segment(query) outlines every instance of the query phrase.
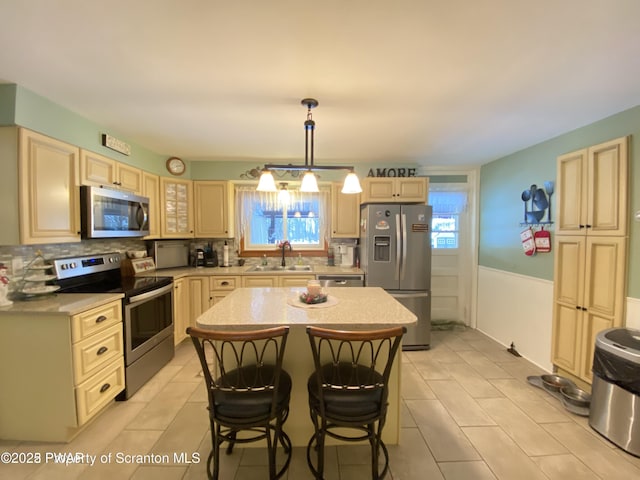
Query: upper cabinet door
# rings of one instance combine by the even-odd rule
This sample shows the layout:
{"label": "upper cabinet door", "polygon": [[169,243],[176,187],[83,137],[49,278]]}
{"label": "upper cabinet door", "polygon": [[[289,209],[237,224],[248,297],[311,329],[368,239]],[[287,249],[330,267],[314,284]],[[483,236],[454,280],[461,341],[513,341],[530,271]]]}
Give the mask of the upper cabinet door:
{"label": "upper cabinet door", "polygon": [[193,193],[191,180],[182,180],[165,177],[160,177],[160,184],[161,210],[161,236],[164,238],[189,238],[194,236],[193,225]]}
{"label": "upper cabinet door", "polygon": [[79,183],[78,179],[79,161],[79,148],[40,134],[21,128],[19,135],[20,223],[21,243],[26,244],[73,242],[80,241]]}
{"label": "upper cabinet door", "polygon": [[360,233],[360,227],[359,223],[360,215],[360,194],[345,194],[341,193],[342,183],[333,183],[331,186],[332,199],[331,204],[332,209],[331,220],[331,238],[358,238]]}
{"label": "upper cabinet door", "polygon": [[160,223],[161,218],[160,207],[160,176],[146,172],[143,172],[142,185],[142,195],[149,198],[149,235],[145,238],[158,238],[160,235]]}
{"label": "upper cabinet door", "polygon": [[589,235],[613,236],[623,236],[627,235],[628,211],[627,191],[628,187],[628,138],[624,137],[589,148],[588,181],[587,222]]}
{"label": "upper cabinet door", "polygon": [[607,236],[623,236],[627,235],[628,189],[628,137],[623,137],[558,157],[557,172],[557,233]]}
{"label": "upper cabinet door", "polygon": [[588,149],[583,149],[557,157],[557,183],[556,187],[557,203],[557,234],[584,234],[587,215],[587,200],[588,170],[587,165]]}
{"label": "upper cabinet door", "polygon": [[400,177],[396,179],[396,202],[408,202],[427,203],[428,199],[428,178],[424,177]]}
{"label": "upper cabinet door", "polygon": [[234,216],[233,203],[233,185],[225,181],[194,181],[194,188],[195,218],[195,238],[232,238],[234,230],[233,227]]}
{"label": "upper cabinet door", "polygon": [[117,163],[117,186],[122,189],[138,194],[142,194],[142,170],[122,163]]}

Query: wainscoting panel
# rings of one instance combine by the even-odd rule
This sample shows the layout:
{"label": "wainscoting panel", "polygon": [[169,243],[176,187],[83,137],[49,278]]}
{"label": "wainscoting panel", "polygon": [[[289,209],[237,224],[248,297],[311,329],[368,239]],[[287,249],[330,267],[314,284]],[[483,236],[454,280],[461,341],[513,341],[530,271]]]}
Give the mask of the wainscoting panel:
{"label": "wainscoting panel", "polygon": [[508,348],[513,342],[517,351],[524,357],[547,371],[551,372],[552,368],[550,348],[551,344],[553,292],[553,282],[480,266],[478,270],[478,292],[477,329],[491,337]]}

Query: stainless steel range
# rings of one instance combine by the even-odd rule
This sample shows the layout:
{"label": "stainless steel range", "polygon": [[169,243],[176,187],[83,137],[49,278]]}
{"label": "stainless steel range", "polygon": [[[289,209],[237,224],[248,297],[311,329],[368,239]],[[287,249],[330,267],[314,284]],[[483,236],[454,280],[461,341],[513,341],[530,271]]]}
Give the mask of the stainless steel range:
{"label": "stainless steel range", "polygon": [[57,283],[61,288],[58,293],[123,293],[123,316],[126,388],[117,399],[123,400],[129,398],[141,387],[174,356],[173,287],[171,277],[154,276],[134,277],[122,276],[120,267],[124,256],[119,253],[101,254],[57,259],[53,261],[57,277]]}

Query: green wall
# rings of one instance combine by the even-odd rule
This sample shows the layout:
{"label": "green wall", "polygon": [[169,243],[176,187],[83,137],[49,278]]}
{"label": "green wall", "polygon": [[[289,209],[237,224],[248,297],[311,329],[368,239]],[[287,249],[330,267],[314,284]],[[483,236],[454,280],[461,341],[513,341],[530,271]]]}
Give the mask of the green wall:
{"label": "green wall", "polygon": [[0,85],[0,126],[5,125],[13,125],[15,114],[15,106],[17,85],[13,84]]}
{"label": "green wall", "polygon": [[[640,223],[633,221],[633,213],[640,209],[640,147],[640,110],[639,106],[507,156],[482,166],[480,176],[479,265],[549,280],[553,280],[553,253],[543,254],[528,257],[523,253],[519,234],[525,228],[519,225],[523,219],[524,209],[520,194],[533,183],[540,186],[547,180],[556,180],[556,159],[559,155],[627,135],[632,135],[630,144],[629,199],[629,247],[628,296],[640,298]],[[551,197],[553,208],[556,196]]]}
{"label": "green wall", "polygon": [[[0,125],[19,125],[106,156],[127,164],[132,165],[157,174],[167,173],[164,167],[168,155],[159,155],[128,140],[116,130],[103,127],[49,100],[15,84],[2,84],[0,88]],[[107,133],[130,144],[132,155],[128,156],[102,146],[101,141],[102,133]]]}

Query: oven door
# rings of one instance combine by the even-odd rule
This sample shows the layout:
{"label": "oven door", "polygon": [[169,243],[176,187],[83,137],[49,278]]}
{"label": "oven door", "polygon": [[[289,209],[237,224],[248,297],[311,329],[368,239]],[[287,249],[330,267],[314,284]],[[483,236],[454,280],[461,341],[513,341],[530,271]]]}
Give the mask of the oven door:
{"label": "oven door", "polygon": [[174,329],[173,316],[173,283],[158,289],[131,297],[127,301],[124,307],[125,362],[128,367],[130,365],[169,336],[173,336]]}

